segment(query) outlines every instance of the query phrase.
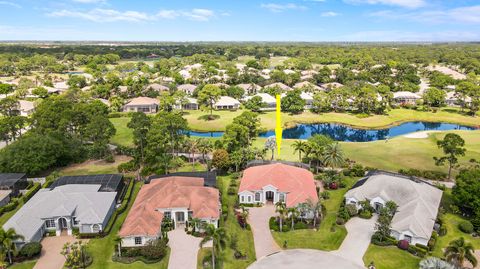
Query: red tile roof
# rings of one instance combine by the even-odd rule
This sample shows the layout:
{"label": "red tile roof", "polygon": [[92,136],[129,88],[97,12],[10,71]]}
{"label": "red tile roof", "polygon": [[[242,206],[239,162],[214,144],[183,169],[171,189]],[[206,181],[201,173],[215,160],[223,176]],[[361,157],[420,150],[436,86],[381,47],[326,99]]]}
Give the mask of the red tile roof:
{"label": "red tile roof", "polygon": [[203,178],[187,177],[175,177],[157,179],[153,179],[150,183],[143,186],[138,194],[134,203],[119,233],[120,237],[139,235],[157,236],[160,232],[161,224],[164,214],[156,210],[159,209],[185,207],[192,211],[192,218],[209,218],[218,219],[220,214],[219,193],[217,189],[209,187],[204,187],[204,182]]}
{"label": "red tile roof", "polygon": [[310,199],[315,202],[318,201],[318,197],[314,180],[313,174],[309,171],[305,169],[284,164],[278,163],[252,167],[245,170],[242,177],[239,189],[239,192],[246,191],[257,191],[268,185],[272,185],[281,192],[287,192],[286,205],[288,207],[293,207]]}

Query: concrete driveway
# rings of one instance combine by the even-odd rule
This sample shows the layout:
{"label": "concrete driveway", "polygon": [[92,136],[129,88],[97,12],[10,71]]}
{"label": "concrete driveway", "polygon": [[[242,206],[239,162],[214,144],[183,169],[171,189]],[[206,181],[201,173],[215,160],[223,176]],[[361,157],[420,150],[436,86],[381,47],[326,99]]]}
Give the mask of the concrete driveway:
{"label": "concrete driveway", "polygon": [[[171,250],[168,267],[170,269],[197,269],[197,257],[200,247],[199,245],[202,239],[202,238],[192,236],[187,234],[184,230],[179,228],[168,232],[169,243],[168,243]],[[210,247],[213,245],[209,242],[203,247]]]}
{"label": "concrete driveway", "polygon": [[250,225],[253,233],[255,250],[257,259],[259,259],[270,254],[280,251],[281,249],[274,240],[272,236],[271,232],[269,228],[269,219],[277,214],[275,212],[275,207],[272,205],[266,205],[262,207],[257,207],[249,208],[248,222]]}
{"label": "concrete driveway", "polygon": [[61,252],[65,243],[69,242],[70,243],[77,241],[73,236],[53,236],[51,237],[46,237],[41,241],[42,247],[42,251],[40,257],[36,263],[33,269],[62,269],[65,262],[65,259]]}
{"label": "concrete driveway", "polygon": [[322,268],[327,269],[364,269],[364,267],[350,261],[337,256],[329,252],[307,249],[296,249],[292,250],[288,250],[273,254],[262,258],[247,268],[252,269],[289,269],[293,268],[304,269]]}
{"label": "concrete driveway", "polygon": [[377,218],[376,214],[370,219],[364,219],[356,217],[349,220],[345,225],[348,233],[342,244],[338,250],[332,252],[332,253],[350,261],[359,265],[364,266],[363,257],[368,248],[370,243],[371,237],[374,233],[374,229]]}

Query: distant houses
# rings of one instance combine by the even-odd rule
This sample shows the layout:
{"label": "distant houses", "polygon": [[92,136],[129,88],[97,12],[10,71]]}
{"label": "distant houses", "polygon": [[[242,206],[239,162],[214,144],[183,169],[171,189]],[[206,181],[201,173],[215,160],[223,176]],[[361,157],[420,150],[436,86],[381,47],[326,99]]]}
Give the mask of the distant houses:
{"label": "distant houses", "polygon": [[214,109],[219,110],[236,110],[240,108],[240,102],[234,98],[227,96],[221,96],[217,102],[213,105]]}
{"label": "distant houses", "polygon": [[401,104],[404,105],[408,104],[411,105],[415,105],[417,101],[421,99],[422,97],[419,95],[418,94],[406,91],[402,91],[398,92],[394,92],[393,94],[393,98],[397,104]]}
{"label": "distant houses", "polygon": [[138,98],[134,98],[124,105],[123,110],[125,112],[135,112],[152,113],[156,113],[158,110],[159,105],[159,101],[157,99],[146,97],[136,97]]}

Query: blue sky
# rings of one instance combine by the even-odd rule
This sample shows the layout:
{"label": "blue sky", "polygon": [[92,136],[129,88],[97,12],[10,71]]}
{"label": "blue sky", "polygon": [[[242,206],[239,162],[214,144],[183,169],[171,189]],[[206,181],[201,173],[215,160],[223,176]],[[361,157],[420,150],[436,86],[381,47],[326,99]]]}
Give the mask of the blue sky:
{"label": "blue sky", "polygon": [[480,0],[266,0],[262,1],[250,0],[77,0],[0,0],[0,40],[104,40],[127,41],[480,41]]}

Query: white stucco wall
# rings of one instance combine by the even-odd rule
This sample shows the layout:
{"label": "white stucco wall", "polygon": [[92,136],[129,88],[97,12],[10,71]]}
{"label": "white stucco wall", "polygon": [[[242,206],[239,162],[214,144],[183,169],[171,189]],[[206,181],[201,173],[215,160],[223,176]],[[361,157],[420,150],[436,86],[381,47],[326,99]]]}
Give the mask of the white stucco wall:
{"label": "white stucco wall", "polygon": [[141,237],[142,239],[142,244],[140,245],[136,245],[135,242],[135,237],[137,236],[131,236],[133,237],[126,237],[122,238],[122,247],[137,247],[146,245],[149,241],[152,241],[157,239],[157,237],[139,236],[137,237]]}

